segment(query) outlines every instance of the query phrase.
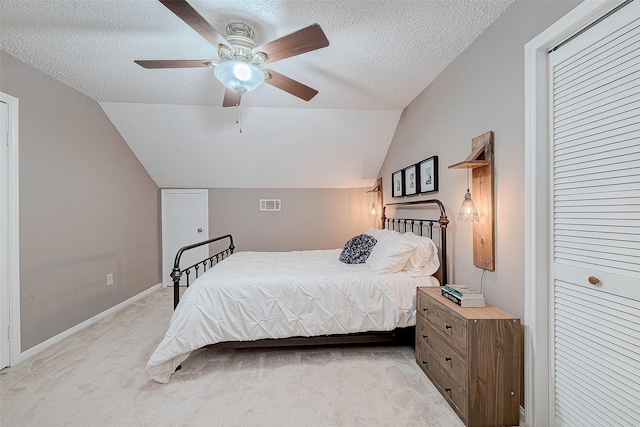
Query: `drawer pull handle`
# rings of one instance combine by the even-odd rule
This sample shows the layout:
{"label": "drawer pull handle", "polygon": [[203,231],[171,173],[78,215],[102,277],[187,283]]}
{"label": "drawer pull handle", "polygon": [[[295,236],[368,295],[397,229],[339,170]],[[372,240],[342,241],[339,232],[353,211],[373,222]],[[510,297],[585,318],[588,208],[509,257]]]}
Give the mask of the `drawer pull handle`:
{"label": "drawer pull handle", "polygon": [[428,312],[428,308],[423,308],[424,313],[425,312]]}
{"label": "drawer pull handle", "polygon": [[589,276],[588,279],[589,283],[595,286],[600,286],[602,285],[601,281],[597,277],[591,276]]}
{"label": "drawer pull handle", "polygon": [[427,365],[428,362],[426,361],[422,361],[423,366],[424,365]]}
{"label": "drawer pull handle", "polygon": [[453,359],[450,357],[445,357],[445,361],[449,362],[450,361]]}
{"label": "drawer pull handle", "polygon": [[423,339],[427,339],[428,337],[428,335],[423,335],[425,334],[422,335]]}
{"label": "drawer pull handle", "polygon": [[451,391],[451,389],[449,388],[445,388],[445,392],[450,393]]}
{"label": "drawer pull handle", "polygon": [[450,325],[445,325],[445,328],[448,329],[452,329],[452,326]]}

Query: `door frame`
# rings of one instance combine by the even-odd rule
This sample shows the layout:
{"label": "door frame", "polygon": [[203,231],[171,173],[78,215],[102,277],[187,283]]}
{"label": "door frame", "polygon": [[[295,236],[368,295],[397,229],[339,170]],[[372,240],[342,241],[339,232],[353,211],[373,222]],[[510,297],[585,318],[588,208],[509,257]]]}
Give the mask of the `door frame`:
{"label": "door frame", "polygon": [[7,103],[9,116],[8,125],[8,162],[7,175],[1,179],[7,179],[7,200],[1,201],[8,206],[7,213],[8,228],[6,238],[0,243],[6,251],[7,257],[0,262],[6,263],[6,277],[0,278],[8,287],[9,302],[8,319],[9,328],[8,335],[10,353],[9,367],[21,362],[20,308],[20,268],[19,245],[19,122],[19,99],[0,91],[0,101]]}
{"label": "door frame", "polygon": [[[208,206],[208,189],[161,189],[161,208],[162,222],[161,226],[162,240],[162,275],[166,271],[173,269],[173,264],[169,265],[165,265],[165,255],[167,246],[166,237],[167,233],[165,232],[167,224],[166,223],[165,207],[166,196],[169,194],[201,194],[205,196],[207,208]],[[208,239],[208,208],[204,220],[204,234]],[[173,285],[164,285],[165,279],[163,276],[161,282],[165,288]],[[205,251],[207,257],[208,255],[208,246],[205,246]]]}
{"label": "door frame", "polygon": [[610,11],[622,4],[626,0],[596,0],[582,3],[525,45],[525,252],[524,278],[525,396],[525,422],[528,426],[553,425],[553,394],[551,341],[549,291],[551,258],[550,243],[550,208],[548,199],[549,177],[549,154],[550,148],[548,120],[549,116],[549,70],[548,51]]}

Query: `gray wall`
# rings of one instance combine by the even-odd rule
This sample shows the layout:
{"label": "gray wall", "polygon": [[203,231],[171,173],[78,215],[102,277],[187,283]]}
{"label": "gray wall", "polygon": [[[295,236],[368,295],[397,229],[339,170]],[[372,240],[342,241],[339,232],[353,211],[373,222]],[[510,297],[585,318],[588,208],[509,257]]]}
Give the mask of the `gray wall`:
{"label": "gray wall", "polygon": [[472,249],[472,223],[457,223],[457,216],[466,188],[466,174],[464,170],[447,169],[448,165],[463,161],[471,151],[471,139],[491,129],[495,133],[496,271],[485,273],[485,294],[488,302],[519,316],[523,316],[524,306],[524,45],[533,38],[581,2],[579,1],[517,1],[513,4],[429,86],[405,109],[380,173],[385,183],[384,197],[387,202],[391,200],[390,187],[391,173],[433,155],[439,156],[440,172],[440,191],[434,195],[444,203],[451,221],[449,239],[452,282],[479,287],[482,270],[473,266]]}
{"label": "gray wall", "polygon": [[[209,230],[211,238],[228,233],[233,235],[237,251],[290,251],[294,250],[342,248],[346,240],[365,231],[374,225],[374,218],[369,215],[372,202],[371,193],[365,193],[372,188],[355,188],[351,189],[209,189]],[[282,200],[282,210],[278,212],[259,212],[259,200],[275,198]]]}
{"label": "gray wall", "polygon": [[[65,85],[0,51],[0,91],[20,99],[20,200],[21,330],[23,351],[82,322],[160,282],[160,261],[159,190],[96,102]],[[114,273],[114,285],[106,287],[107,273]]]}

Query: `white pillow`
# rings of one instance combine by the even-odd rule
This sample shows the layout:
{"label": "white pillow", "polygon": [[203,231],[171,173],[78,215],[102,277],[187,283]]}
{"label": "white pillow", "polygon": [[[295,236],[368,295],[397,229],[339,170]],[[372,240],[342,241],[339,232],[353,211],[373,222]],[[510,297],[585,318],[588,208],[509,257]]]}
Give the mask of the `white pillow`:
{"label": "white pillow", "polygon": [[401,236],[401,234],[394,230],[382,229],[370,228],[364,233],[371,236],[377,239],[377,240],[382,239],[389,236]]}
{"label": "white pillow", "polygon": [[409,241],[416,244],[416,248],[411,255],[404,267],[403,270],[407,272],[410,276],[415,277],[431,276],[437,271],[440,265],[437,247],[431,239],[425,236],[420,236],[410,232],[401,235]]}
{"label": "white pillow", "polygon": [[365,261],[372,271],[380,273],[395,273],[401,271],[417,246],[416,244],[403,237],[398,233],[387,230],[379,230],[370,234],[371,229],[366,233],[378,239],[366,261]]}

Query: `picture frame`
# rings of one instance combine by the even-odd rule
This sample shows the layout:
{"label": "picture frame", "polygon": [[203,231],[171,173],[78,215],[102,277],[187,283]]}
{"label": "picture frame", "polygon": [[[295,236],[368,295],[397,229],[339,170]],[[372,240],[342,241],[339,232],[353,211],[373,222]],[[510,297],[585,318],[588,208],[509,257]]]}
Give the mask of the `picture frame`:
{"label": "picture frame", "polygon": [[418,193],[419,175],[419,171],[418,166],[414,164],[403,169],[404,187],[404,196],[417,195]]}
{"label": "picture frame", "polygon": [[404,174],[402,169],[393,173],[392,174],[392,197],[402,197],[404,194]]}
{"label": "picture frame", "polygon": [[418,189],[419,193],[429,193],[438,191],[438,156],[433,156],[418,163],[417,166],[419,177],[419,187]]}

